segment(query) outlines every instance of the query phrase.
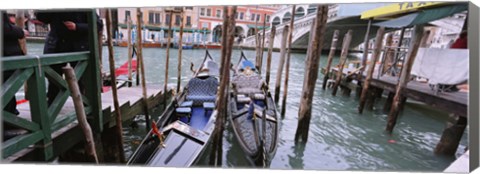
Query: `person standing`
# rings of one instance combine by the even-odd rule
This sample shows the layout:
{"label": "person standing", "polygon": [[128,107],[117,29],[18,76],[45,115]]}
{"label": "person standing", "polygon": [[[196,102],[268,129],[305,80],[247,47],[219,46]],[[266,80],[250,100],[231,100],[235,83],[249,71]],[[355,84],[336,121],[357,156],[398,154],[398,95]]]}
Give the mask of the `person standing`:
{"label": "person standing", "polygon": [[[28,33],[27,31],[15,25],[14,17],[13,14],[8,14],[2,11],[3,23],[3,31],[2,36],[3,40],[2,57],[25,55],[20,46],[19,39],[23,39]],[[16,100],[15,95],[12,100],[9,101],[5,108],[5,111],[18,115],[19,113],[16,107]],[[3,71],[3,82],[9,79],[13,75],[14,69],[9,71]],[[13,21],[11,20],[13,15]]]}
{"label": "person standing", "polygon": [[[88,21],[88,12],[41,11],[36,11],[35,14],[38,20],[50,25],[50,31],[46,39],[44,50],[44,54],[73,52],[82,51],[89,51],[89,39],[88,34],[89,30]],[[60,90],[49,78],[48,92],[47,93],[48,105],[51,105]],[[51,65],[51,68],[60,75],[63,75],[62,68],[66,63]],[[103,24],[97,14],[97,33],[101,32],[103,28]],[[83,85],[79,83],[80,90],[83,92]],[[75,62],[70,65],[75,66]]]}

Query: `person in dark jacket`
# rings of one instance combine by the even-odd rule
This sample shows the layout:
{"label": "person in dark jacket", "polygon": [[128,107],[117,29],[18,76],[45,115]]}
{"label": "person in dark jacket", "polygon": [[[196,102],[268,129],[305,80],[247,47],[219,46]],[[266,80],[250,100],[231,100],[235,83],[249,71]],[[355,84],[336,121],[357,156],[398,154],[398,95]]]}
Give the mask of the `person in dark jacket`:
{"label": "person in dark jacket", "polygon": [[[17,26],[14,25],[9,18],[9,17],[6,12],[2,12],[3,22],[3,31],[2,35],[3,41],[3,48],[2,55],[3,57],[14,56],[24,55],[24,53],[21,48],[18,40],[24,38],[27,32],[21,28]],[[14,98],[8,102],[7,106],[5,107],[5,111],[18,115],[19,113],[17,109],[16,108],[16,99],[14,95]],[[3,74],[3,82],[4,82],[10,78],[14,72],[13,70],[11,71],[4,71]]]}
{"label": "person in dark jacket", "polygon": [[[46,39],[44,50],[44,54],[55,53],[61,53],[83,51],[89,51],[89,39],[88,34],[89,30],[88,21],[88,12],[76,12],[54,11],[36,11],[35,14],[38,20],[46,24],[50,24],[50,31]],[[50,105],[58,94],[60,89],[52,83],[51,83],[49,78],[48,93],[47,91],[48,105]],[[50,67],[59,74],[63,76],[62,67],[67,64],[57,64]],[[103,24],[97,15],[97,32],[102,32]],[[79,85],[80,89],[83,90],[83,86],[80,82]],[[73,67],[77,63],[72,63]]]}

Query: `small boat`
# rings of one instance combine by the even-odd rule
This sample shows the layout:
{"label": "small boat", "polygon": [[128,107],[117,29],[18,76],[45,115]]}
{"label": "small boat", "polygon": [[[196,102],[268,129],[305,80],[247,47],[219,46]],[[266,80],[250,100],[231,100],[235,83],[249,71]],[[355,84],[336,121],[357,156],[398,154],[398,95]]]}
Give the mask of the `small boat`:
{"label": "small boat", "polygon": [[268,167],[276,151],[278,135],[278,121],[277,110],[273,98],[261,76],[256,69],[253,63],[246,59],[242,51],[241,56],[231,81],[233,87],[229,96],[229,119],[233,128],[236,137],[249,162],[256,166],[264,167]]}
{"label": "small boat", "polygon": [[193,77],[184,88],[183,90],[175,95],[172,102],[168,106],[157,122],[152,121],[152,129],[148,133],[127,163],[127,165],[164,166],[175,167],[188,167],[197,163],[212,139],[211,136],[214,129],[214,123],[216,119],[217,112],[215,109],[215,103],[219,82],[218,77],[219,73],[218,64],[214,62],[207,50],[204,61]]}
{"label": "small boat", "polygon": [[[193,49],[194,48],[193,44],[182,43],[182,49]],[[177,49],[179,49],[179,44],[174,44],[174,48]]]}

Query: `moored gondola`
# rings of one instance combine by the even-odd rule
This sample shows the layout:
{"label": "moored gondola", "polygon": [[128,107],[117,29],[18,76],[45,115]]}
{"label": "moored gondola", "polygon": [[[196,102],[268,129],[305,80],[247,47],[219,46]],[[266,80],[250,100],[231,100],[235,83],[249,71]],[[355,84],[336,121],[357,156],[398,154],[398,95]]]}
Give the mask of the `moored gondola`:
{"label": "moored gondola", "polygon": [[218,65],[213,60],[207,51],[201,66],[195,73],[194,77],[190,80],[183,90],[174,96],[173,100],[159,118],[158,122],[152,124],[152,128],[127,163],[129,165],[165,166],[174,167],[188,167],[198,162],[199,158],[207,148],[211,138],[211,134],[214,129],[214,123],[216,118],[215,103],[218,85]]}
{"label": "moored gondola", "polygon": [[232,89],[229,97],[229,117],[236,137],[246,157],[253,165],[263,167],[268,167],[276,151],[278,135],[278,123],[277,110],[273,98],[270,93],[267,86],[253,64],[245,56],[242,51],[241,56],[232,78]]}

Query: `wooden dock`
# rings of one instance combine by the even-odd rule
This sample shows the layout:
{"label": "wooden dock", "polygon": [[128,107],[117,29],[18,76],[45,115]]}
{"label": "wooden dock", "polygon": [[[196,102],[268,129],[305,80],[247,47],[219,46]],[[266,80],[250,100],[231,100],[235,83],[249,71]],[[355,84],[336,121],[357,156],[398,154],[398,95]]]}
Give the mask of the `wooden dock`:
{"label": "wooden dock", "polygon": [[[424,83],[416,81],[410,81],[407,86],[404,92],[405,96],[416,101],[422,102],[437,109],[442,110],[449,113],[453,113],[463,117],[467,117],[468,92],[439,92],[435,94],[434,90],[431,89],[428,83]],[[390,92],[395,92],[398,79],[397,77],[387,76],[382,76],[379,78],[376,70],[372,78],[371,85],[378,88],[383,89]],[[357,87],[353,80],[351,83],[344,82],[340,85],[355,91]],[[342,71],[344,76],[355,70],[347,68]],[[335,74],[338,70],[338,68],[332,68],[332,72]],[[352,79],[357,79],[356,74],[351,76]],[[322,73],[324,73],[326,69],[322,69]],[[365,72],[362,76],[366,76]],[[362,78],[362,81],[366,78]]]}
{"label": "wooden dock", "polygon": [[[84,138],[74,114],[72,115],[75,111],[72,99],[69,97],[56,118],[55,122],[65,122],[74,121],[65,127],[52,128],[52,135],[54,156],[61,154],[83,140]],[[141,86],[134,86],[130,87],[123,87],[118,90],[119,102],[122,115],[122,120],[124,121],[133,119],[135,116],[143,113],[142,90]],[[115,126],[115,113],[113,103],[112,92],[110,91],[101,94],[101,98],[103,118],[103,123],[104,127],[109,128]],[[152,85],[147,86],[148,106],[149,110],[151,110],[161,104],[163,104],[163,97],[170,97],[172,90],[168,91],[167,96],[164,95],[161,85]],[[23,158],[29,159],[35,147],[31,146],[5,159],[6,162],[11,162],[19,160]],[[31,121],[29,102],[18,105],[17,108],[21,114],[17,116]]]}

